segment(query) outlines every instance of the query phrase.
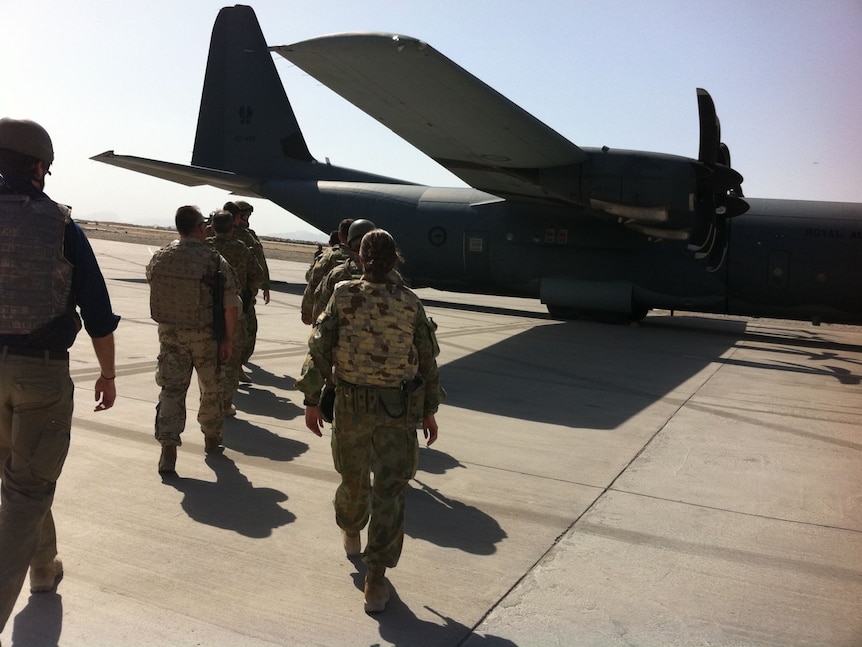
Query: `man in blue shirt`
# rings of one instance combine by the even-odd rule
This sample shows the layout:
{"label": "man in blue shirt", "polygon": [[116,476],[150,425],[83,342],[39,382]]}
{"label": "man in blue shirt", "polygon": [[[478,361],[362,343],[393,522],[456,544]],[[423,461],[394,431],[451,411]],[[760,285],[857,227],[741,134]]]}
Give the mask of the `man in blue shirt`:
{"label": "man in blue shirt", "polygon": [[4,628],[30,569],[30,592],[52,591],[63,576],[63,565],[57,557],[56,535],[51,510],[56,484],[69,448],[74,388],[69,372],[69,350],[83,324],[92,341],[101,372],[95,384],[96,412],[112,407],[116,399],[114,333],[120,318],[113,313],[106,285],[91,247],[82,229],[70,219],[70,209],[51,200],[44,192],[45,177],[54,158],[52,142],[46,130],[33,121],[0,118],[0,229],[4,251],[0,266],[0,481],[0,632]]}

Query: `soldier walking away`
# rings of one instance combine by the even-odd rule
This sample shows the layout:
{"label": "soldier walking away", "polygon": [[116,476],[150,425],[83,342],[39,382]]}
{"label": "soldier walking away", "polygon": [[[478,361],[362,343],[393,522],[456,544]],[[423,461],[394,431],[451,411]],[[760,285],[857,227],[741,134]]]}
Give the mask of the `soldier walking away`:
{"label": "soldier walking away", "polygon": [[[365,219],[357,219],[351,223],[346,238],[346,243],[343,247],[343,260],[334,266],[319,283],[315,292],[312,313],[312,320],[315,321],[323,311],[332,295],[336,285],[342,281],[361,278],[363,272],[359,257],[359,248],[363,235],[376,228],[372,221]],[[387,282],[396,283],[403,282],[400,276],[394,269],[392,276],[387,278]]]}
{"label": "soldier walking away", "polygon": [[406,486],[415,473],[418,461],[417,425],[421,426],[429,446],[437,439],[438,429],[435,413],[446,395],[440,386],[436,357],[439,352],[435,334],[436,326],[427,316],[419,298],[408,289],[387,279],[401,260],[391,235],[377,228],[362,237],[359,256],[364,269],[363,278],[340,284],[314,327],[298,387],[304,393],[306,427],[321,437],[323,420],[319,402],[324,383],[330,381],[336,385],[331,445],[335,467],[342,477],[334,498],[336,522],[341,529],[344,551],[349,557],[361,554],[360,531],[368,524],[367,544],[361,558],[367,567],[364,589],[366,613],[383,611],[389,598],[389,589],[384,571],[397,565],[402,550]]}
{"label": "soldier walking away", "polygon": [[225,375],[223,408],[227,417],[236,416],[236,409],[233,400],[239,386],[242,370],[242,351],[246,336],[245,325],[246,312],[251,305],[251,300],[265,280],[264,272],[250,248],[244,243],[234,237],[234,216],[226,210],[220,210],[211,215],[211,222],[215,235],[206,240],[231,266],[236,274],[240,288],[243,304],[235,330],[231,358],[225,363]]}
{"label": "soldier walking away", "polygon": [[339,224],[338,231],[338,243],[330,246],[324,250],[319,258],[312,262],[305,276],[307,283],[301,302],[301,321],[308,325],[314,323],[313,313],[316,291],[320,283],[328,273],[338,265],[344,262],[347,256],[346,245],[349,229],[354,219],[344,219]]}
{"label": "soldier walking away", "polygon": [[[264,273],[264,282],[260,287],[265,305],[270,303],[270,276],[262,244],[254,230],[250,228],[249,220],[253,211],[253,206],[243,200],[235,202],[227,202],[223,208],[233,214],[235,227],[234,237],[243,242],[251,248]],[[248,363],[254,351],[258,329],[258,323],[256,315],[256,292],[251,297],[250,304],[246,309],[244,318],[246,335],[242,351],[241,366]],[[241,370],[243,382],[251,383],[251,377],[246,373]]]}
{"label": "soldier walking away", "polygon": [[57,557],[57,539],[51,508],[57,482],[70,446],[74,386],[69,373],[69,350],[83,325],[92,342],[101,372],[95,383],[96,412],[112,408],[116,398],[114,332],[121,318],[113,313],[105,282],[91,247],[82,229],[71,218],[71,209],[52,201],[44,192],[45,178],[54,159],[52,141],[44,128],[33,121],[0,118],[0,227],[3,250],[0,260],[0,484],[0,632],[4,629],[29,569],[31,593],[53,591],[63,576],[63,564]]}
{"label": "soldier walking away", "polygon": [[182,206],[175,214],[175,225],[181,237],[155,253],[146,268],[146,275],[150,288],[150,306],[152,319],[158,322],[159,350],[156,380],[161,389],[156,410],[155,437],[162,446],[158,469],[163,474],[174,473],[178,446],[182,445],[181,437],[186,421],[186,396],[193,368],[197,375],[200,392],[200,403],[197,419],[205,438],[205,453],[223,453],[222,437],[224,421],[222,365],[230,360],[237,321],[242,304],[235,272],[224,258],[206,243],[204,218],[197,206]]}

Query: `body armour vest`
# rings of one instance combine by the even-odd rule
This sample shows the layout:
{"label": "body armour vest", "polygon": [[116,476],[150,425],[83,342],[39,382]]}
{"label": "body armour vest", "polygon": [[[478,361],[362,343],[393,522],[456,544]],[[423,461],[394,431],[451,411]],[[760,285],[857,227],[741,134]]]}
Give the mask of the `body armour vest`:
{"label": "body armour vest", "polygon": [[151,318],[158,323],[174,325],[180,327],[201,328],[212,325],[213,287],[219,266],[219,254],[206,244],[182,244],[177,240],[155,253],[148,268],[147,277],[150,284],[150,300]]}
{"label": "body armour vest", "polygon": [[22,195],[0,195],[0,318],[0,334],[23,335],[34,332],[68,310],[73,267],[63,255],[65,226],[71,221],[69,208],[47,200],[32,200]]}
{"label": "body armour vest", "polygon": [[360,279],[340,285],[333,294],[334,312],[338,319],[338,340],[333,357],[338,378],[357,385],[388,387],[395,387],[416,376],[418,369],[418,353],[413,341],[415,323],[419,307],[419,299],[414,293],[402,287],[389,284],[374,284]]}

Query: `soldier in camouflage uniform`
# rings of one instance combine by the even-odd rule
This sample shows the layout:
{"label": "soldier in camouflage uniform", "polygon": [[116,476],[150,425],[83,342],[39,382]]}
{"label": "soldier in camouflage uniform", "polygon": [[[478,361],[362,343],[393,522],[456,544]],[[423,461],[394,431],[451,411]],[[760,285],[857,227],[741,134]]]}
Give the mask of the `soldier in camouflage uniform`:
{"label": "soldier in camouflage uniform", "polygon": [[354,221],[350,219],[344,219],[339,224],[338,232],[339,243],[324,250],[320,257],[313,262],[307,271],[305,276],[307,283],[301,303],[301,316],[302,322],[308,325],[315,321],[313,314],[316,291],[320,283],[328,273],[338,265],[344,262],[347,256],[346,244],[349,228]]}
{"label": "soldier in camouflage uniform", "polygon": [[210,245],[220,253],[235,271],[243,298],[243,307],[235,330],[231,359],[225,364],[224,405],[225,417],[237,414],[233,400],[239,384],[241,373],[242,352],[246,336],[244,319],[246,310],[250,305],[250,295],[255,294],[265,281],[264,272],[252,251],[246,244],[234,237],[234,216],[225,209],[212,214],[211,222],[215,235],[207,239]]}
{"label": "soldier in camouflage uniform", "polygon": [[[228,262],[206,243],[204,220],[199,208],[185,205],[177,210],[175,221],[180,238],[155,253],[146,268],[146,276],[151,289],[150,302],[152,318],[157,322],[160,345],[156,381],[161,388],[156,409],[155,437],[163,447],[158,467],[160,473],[174,473],[176,457],[186,419],[185,402],[193,367],[197,374],[200,391],[200,404],[197,418],[205,438],[205,452],[220,453],[225,449],[221,446],[224,420],[221,365],[230,359],[239,310],[242,305],[237,278]],[[213,323],[214,310],[218,310],[219,297],[224,315],[225,333],[220,342],[216,340]],[[220,274],[223,280],[223,291],[213,294]]]}
{"label": "soldier in camouflage uniform", "polygon": [[[243,242],[251,249],[264,273],[264,281],[260,287],[265,305],[270,302],[270,276],[262,245],[254,230],[249,227],[249,219],[253,211],[253,206],[244,201],[227,202],[223,208],[233,214],[235,228],[234,237]],[[249,295],[243,295],[244,300],[249,301],[245,313],[245,340],[242,351],[241,364],[246,364],[252,355],[255,347],[258,328],[255,305],[257,290]],[[249,381],[247,375],[243,374],[243,380]]]}
{"label": "soldier in camouflage uniform", "polygon": [[[439,351],[434,332],[437,326],[428,318],[418,297],[406,287],[386,281],[400,260],[392,236],[378,228],[363,236],[359,255],[365,271],[362,279],[339,284],[309,338],[309,353],[296,386],[305,394],[307,428],[320,437],[323,423],[319,402],[324,381],[331,380],[337,385],[331,441],[334,464],[342,479],[334,498],[336,521],[341,530],[345,552],[350,556],[361,554],[360,531],[368,524],[368,541],[362,558],[367,567],[365,583],[365,611],[383,611],[390,595],[384,569],[397,565],[403,544],[405,489],[415,474],[418,460],[417,425],[421,425],[429,445],[437,439],[438,428],[434,415],[445,394],[440,386],[436,358]],[[373,465],[373,485],[369,482]]]}
{"label": "soldier in camouflage uniform", "polygon": [[361,278],[363,272],[358,256],[360,243],[364,234],[376,228],[372,221],[365,219],[356,219],[350,225],[346,237],[346,244],[342,246],[343,255],[342,260],[335,265],[322,279],[315,290],[312,314],[312,321],[316,321],[326,306],[337,284],[342,281]]}

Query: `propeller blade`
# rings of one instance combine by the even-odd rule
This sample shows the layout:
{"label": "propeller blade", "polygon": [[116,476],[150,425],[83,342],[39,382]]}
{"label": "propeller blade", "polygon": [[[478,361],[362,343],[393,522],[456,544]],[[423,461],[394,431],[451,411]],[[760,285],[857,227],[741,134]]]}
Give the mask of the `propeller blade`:
{"label": "propeller blade", "polygon": [[728,167],[732,167],[730,154],[728,146],[724,143],[722,141],[719,145],[717,160],[718,163],[724,165]]}
{"label": "propeller blade", "polygon": [[714,164],[717,160],[720,143],[720,124],[712,98],[705,89],[697,88],[697,97],[700,128],[699,161],[706,164]]}

